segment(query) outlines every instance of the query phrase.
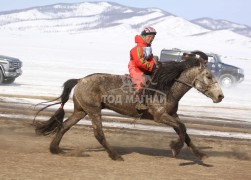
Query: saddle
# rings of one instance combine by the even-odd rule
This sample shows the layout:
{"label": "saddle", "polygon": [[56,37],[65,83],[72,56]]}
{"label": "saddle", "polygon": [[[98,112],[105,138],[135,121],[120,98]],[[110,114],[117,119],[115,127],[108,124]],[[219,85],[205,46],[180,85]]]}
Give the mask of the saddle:
{"label": "saddle", "polygon": [[[127,84],[131,86],[131,87],[135,87],[135,84],[133,84],[132,80],[129,74],[125,74],[121,76],[123,77],[122,78],[123,84]],[[145,80],[144,85],[146,85],[142,88],[147,87],[150,85],[152,79],[150,75],[146,75],[145,73]]]}

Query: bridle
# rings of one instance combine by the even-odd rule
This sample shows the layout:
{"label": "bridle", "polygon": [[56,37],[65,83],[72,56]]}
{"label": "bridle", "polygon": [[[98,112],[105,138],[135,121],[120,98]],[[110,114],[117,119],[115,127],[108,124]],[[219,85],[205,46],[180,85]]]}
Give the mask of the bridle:
{"label": "bridle", "polygon": [[[201,92],[204,93],[209,90],[212,85],[218,82],[216,81],[211,82],[213,83],[207,84],[200,80],[198,78],[199,74],[206,68],[205,67],[206,66],[202,66],[201,69],[197,76],[195,77],[191,84],[178,79],[175,79],[175,81],[185,85],[192,88],[194,87],[195,89],[195,84],[197,80],[198,81],[204,85],[202,86],[206,88],[202,88],[200,89],[196,88],[197,89]],[[203,67],[204,67],[203,69],[202,67]]]}

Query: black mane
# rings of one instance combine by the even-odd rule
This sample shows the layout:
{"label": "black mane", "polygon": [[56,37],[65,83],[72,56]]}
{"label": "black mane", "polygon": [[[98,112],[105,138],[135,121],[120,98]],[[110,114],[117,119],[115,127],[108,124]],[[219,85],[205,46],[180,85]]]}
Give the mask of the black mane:
{"label": "black mane", "polygon": [[[176,78],[178,78],[183,71],[189,68],[200,65],[200,60],[195,58],[191,58],[191,59],[184,61],[179,62],[171,61],[164,63],[159,62],[159,67],[153,76],[151,82],[148,87],[150,89],[154,89],[162,92],[166,94],[167,93],[168,93]],[[148,93],[153,94],[154,92],[150,91],[152,92],[148,92]]]}

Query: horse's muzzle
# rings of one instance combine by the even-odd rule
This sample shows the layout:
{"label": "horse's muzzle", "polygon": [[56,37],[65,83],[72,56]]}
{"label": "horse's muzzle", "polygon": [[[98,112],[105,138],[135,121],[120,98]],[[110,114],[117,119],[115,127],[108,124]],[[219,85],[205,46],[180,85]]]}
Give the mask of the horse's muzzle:
{"label": "horse's muzzle", "polygon": [[218,99],[216,99],[212,102],[217,103],[221,102],[224,97],[224,95],[223,94],[219,94],[217,98]]}

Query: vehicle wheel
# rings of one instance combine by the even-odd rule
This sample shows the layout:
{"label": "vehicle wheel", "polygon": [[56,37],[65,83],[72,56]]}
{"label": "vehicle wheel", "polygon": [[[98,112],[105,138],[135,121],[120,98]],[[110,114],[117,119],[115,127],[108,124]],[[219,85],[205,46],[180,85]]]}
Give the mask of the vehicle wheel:
{"label": "vehicle wheel", "polygon": [[9,84],[14,82],[15,80],[15,78],[7,78],[9,79],[5,79],[4,82],[4,83]]}
{"label": "vehicle wheel", "polygon": [[3,74],[0,68],[0,84],[2,84],[4,79]]}
{"label": "vehicle wheel", "polygon": [[229,74],[225,74],[221,76],[219,80],[220,80],[220,83],[222,87],[229,88],[234,86],[236,82],[236,81],[235,77]]}

